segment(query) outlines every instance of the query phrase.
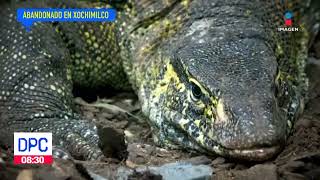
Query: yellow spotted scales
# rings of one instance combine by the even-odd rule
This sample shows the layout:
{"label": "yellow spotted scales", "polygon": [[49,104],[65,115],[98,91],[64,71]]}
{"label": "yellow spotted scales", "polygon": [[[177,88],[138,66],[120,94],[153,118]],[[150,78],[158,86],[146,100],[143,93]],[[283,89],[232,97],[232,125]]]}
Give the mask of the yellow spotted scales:
{"label": "yellow spotted scales", "polygon": [[[73,112],[72,87],[94,90],[102,90],[109,88],[116,90],[127,90],[132,88],[137,94],[141,103],[143,113],[147,116],[152,129],[155,142],[162,146],[250,160],[265,160],[277,154],[282,148],[294,121],[302,111],[307,83],[304,72],[304,67],[309,37],[309,23],[303,21],[305,8],[303,3],[298,0],[279,1],[245,0],[129,0],[125,2],[113,1],[109,4],[79,1],[49,1],[41,3],[34,1],[17,3],[13,6],[9,5],[2,5],[4,10],[0,13],[0,115],[1,143],[10,145],[12,133],[16,131],[52,131],[56,146],[66,150],[75,158],[96,159],[102,157],[96,125]],[[114,7],[118,9],[117,20],[113,23],[37,23],[29,34],[14,18],[15,7]],[[288,11],[294,13],[294,25],[300,30],[297,32],[279,32],[278,28],[284,26],[283,14]]]}

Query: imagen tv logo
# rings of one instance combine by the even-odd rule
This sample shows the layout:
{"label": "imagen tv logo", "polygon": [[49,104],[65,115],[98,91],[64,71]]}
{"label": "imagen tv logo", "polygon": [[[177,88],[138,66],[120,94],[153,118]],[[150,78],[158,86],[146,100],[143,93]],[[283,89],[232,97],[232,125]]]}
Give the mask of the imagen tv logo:
{"label": "imagen tv logo", "polygon": [[38,132],[40,133],[28,132],[15,132],[14,135],[14,164],[52,164],[53,160],[52,155],[52,133],[46,133]]}
{"label": "imagen tv logo", "polygon": [[292,27],[293,25],[293,12],[291,11],[286,11],[284,14],[284,27],[280,27],[276,28],[278,29],[278,31],[282,32],[280,31],[292,32],[299,31],[299,28],[297,27]]}

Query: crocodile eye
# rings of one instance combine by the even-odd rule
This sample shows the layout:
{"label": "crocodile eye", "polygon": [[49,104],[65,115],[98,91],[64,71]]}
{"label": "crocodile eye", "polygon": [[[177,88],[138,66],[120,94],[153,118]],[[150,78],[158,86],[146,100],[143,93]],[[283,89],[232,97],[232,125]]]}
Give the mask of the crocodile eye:
{"label": "crocodile eye", "polygon": [[192,82],[191,83],[191,89],[193,97],[197,100],[201,98],[202,94],[202,92],[199,86]]}

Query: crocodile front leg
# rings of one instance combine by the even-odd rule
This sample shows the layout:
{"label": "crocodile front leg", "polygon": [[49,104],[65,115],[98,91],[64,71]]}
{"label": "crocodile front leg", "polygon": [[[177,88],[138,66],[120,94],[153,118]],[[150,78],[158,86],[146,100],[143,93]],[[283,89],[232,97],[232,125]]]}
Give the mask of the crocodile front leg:
{"label": "crocodile front leg", "polygon": [[2,8],[6,10],[0,12],[0,118],[0,141],[2,145],[7,145],[12,146],[13,132],[53,132],[53,144],[70,152],[73,157],[83,159],[97,159],[103,156],[98,144],[99,140],[97,133],[97,129],[93,122],[85,120],[72,112],[73,97],[72,92],[72,84],[68,66],[69,54],[60,36],[49,23],[38,24],[33,27],[31,32],[27,32],[15,19],[15,12],[9,8]]}

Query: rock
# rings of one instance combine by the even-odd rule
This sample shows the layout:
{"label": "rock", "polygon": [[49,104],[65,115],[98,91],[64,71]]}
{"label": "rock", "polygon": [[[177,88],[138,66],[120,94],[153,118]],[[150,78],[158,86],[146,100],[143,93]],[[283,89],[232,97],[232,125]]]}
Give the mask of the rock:
{"label": "rock", "polygon": [[293,180],[306,180],[308,179],[304,176],[300,174],[288,172],[285,172],[282,176],[286,178],[284,179]]}
{"label": "rock", "polygon": [[131,143],[133,144],[128,144],[128,148],[127,150],[129,153],[127,161],[132,165],[137,166],[149,164],[151,164],[155,166],[159,166],[163,164],[177,161],[180,157],[181,160],[181,155],[182,154],[177,151],[171,150],[167,150],[162,148],[156,147],[152,145],[139,143]]}
{"label": "rock", "polygon": [[308,59],[308,63],[306,67],[306,72],[308,76],[310,82],[309,89],[309,98],[312,99],[313,99],[319,96],[320,94],[320,78],[319,80],[320,74],[320,60],[316,59],[311,57],[311,58]]}
{"label": "rock", "polygon": [[185,160],[182,161],[186,163],[191,163],[193,165],[209,164],[210,164],[211,161],[208,157],[204,156],[196,156],[198,157],[193,157],[189,159]]}
{"label": "rock", "polygon": [[312,121],[310,119],[302,118],[298,120],[296,124],[297,127],[301,126],[303,128],[311,128],[313,124],[312,125]]}
{"label": "rock", "polygon": [[237,165],[233,168],[236,170],[243,170],[249,168],[243,164],[235,164]]}
{"label": "rock", "polygon": [[320,152],[315,152],[317,153],[306,153],[305,155],[301,156],[294,157],[294,158],[283,165],[280,166],[278,170],[279,174],[286,179],[300,180],[301,179],[318,179],[319,176],[320,178]]}
{"label": "rock", "polygon": [[22,170],[19,174],[16,179],[19,180],[33,180],[33,174],[32,170]]}
{"label": "rock", "polygon": [[314,49],[316,57],[319,58],[320,58],[320,41],[318,40],[317,39],[315,43],[314,43],[312,48]]}
{"label": "rock", "polygon": [[214,165],[215,170],[216,169],[223,170],[227,170],[231,169],[235,167],[235,163],[224,163],[222,164]]}
{"label": "rock", "polygon": [[283,166],[278,169],[281,171],[288,171],[292,172],[296,170],[296,169],[303,168],[301,167],[305,166],[304,162],[298,161],[291,161],[289,162]]}
{"label": "rock", "polygon": [[221,157],[217,157],[216,159],[212,161],[212,165],[214,165],[223,164],[225,161],[225,159]]}
{"label": "rock", "polygon": [[158,167],[149,167],[137,168],[136,171],[138,172],[142,172],[149,171],[153,174],[156,174],[161,175],[164,180],[174,180],[181,179],[188,180],[211,179],[212,174],[213,172],[212,168],[208,165],[193,165],[190,163],[183,163],[177,162],[179,163],[171,163]]}
{"label": "rock", "polygon": [[115,158],[121,160],[126,159],[128,155],[127,148],[127,146],[125,142],[125,138],[124,133],[122,130],[116,129],[112,127],[106,127],[98,126],[98,134],[100,139],[100,143],[99,145],[102,150],[105,157],[111,158]]}
{"label": "rock", "polygon": [[255,179],[264,180],[277,180],[277,169],[276,165],[272,164],[258,164],[260,165],[256,165],[246,170],[234,170],[226,171],[228,170],[216,172],[213,177],[214,180],[230,180],[228,179],[237,180],[257,180]]}
{"label": "rock", "polygon": [[136,172],[129,176],[128,179],[129,180],[161,180],[163,179],[161,175],[157,175],[153,174],[149,171],[145,171],[147,172],[139,173],[141,172]]}
{"label": "rock", "polygon": [[110,120],[114,118],[116,116],[114,114],[105,112],[101,112],[103,113],[98,114],[97,119],[99,119],[101,121],[106,120],[104,119]]}

